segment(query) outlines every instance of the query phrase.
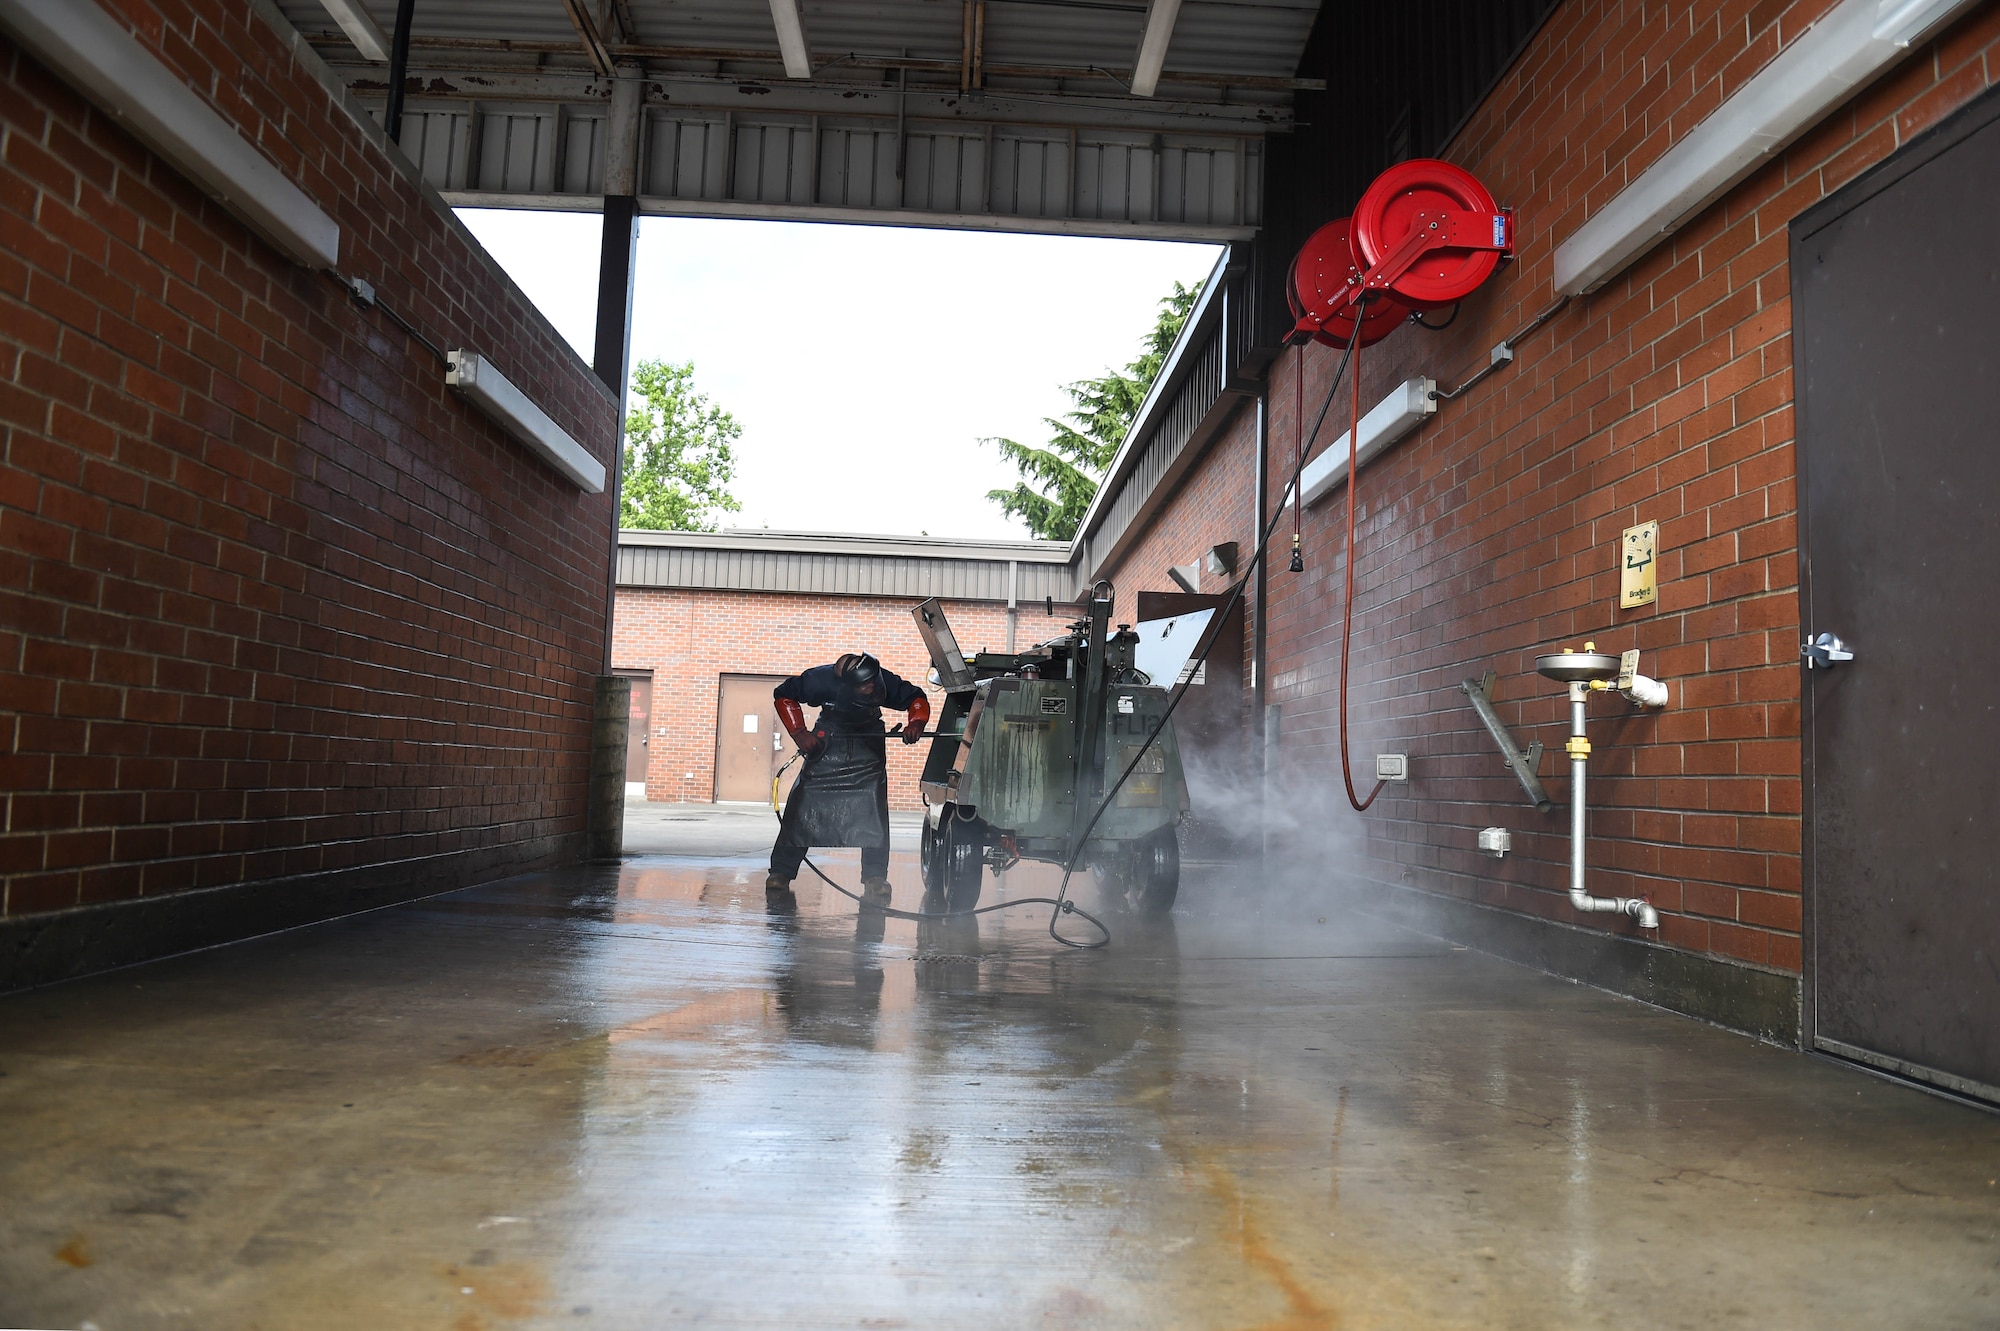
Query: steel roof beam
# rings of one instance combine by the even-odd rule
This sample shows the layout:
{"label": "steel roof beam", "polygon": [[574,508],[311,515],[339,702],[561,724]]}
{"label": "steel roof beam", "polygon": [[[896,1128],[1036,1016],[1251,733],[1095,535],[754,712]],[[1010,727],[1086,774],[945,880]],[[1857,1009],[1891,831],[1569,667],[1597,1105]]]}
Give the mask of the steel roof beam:
{"label": "steel roof beam", "polygon": [[786,77],[793,79],[806,79],[812,76],[813,68],[802,18],[797,0],[768,0]]}
{"label": "steel roof beam", "polygon": [[617,26],[621,43],[636,43],[642,40],[638,31],[630,9],[629,0],[609,0],[611,11]]}
{"label": "steel roof beam", "polygon": [[[1283,76],[1163,69],[1157,78],[1160,83],[1250,91],[1289,92],[1326,90],[1326,80]],[[612,46],[609,53],[616,58],[655,61],[735,62],[781,64],[782,56],[767,49],[681,46],[629,43]],[[413,50],[451,50],[530,55],[575,54],[575,45],[502,39],[412,37]],[[1125,86],[1124,71],[1098,66],[1011,64],[986,62],[984,75],[1057,81],[1102,80]],[[850,53],[838,57],[839,64],[865,70],[898,70],[949,75],[955,84],[960,66],[958,60]],[[306,35],[315,46],[340,44],[341,35],[324,32]],[[819,67],[819,73],[831,67],[830,62]]]}
{"label": "steel roof beam", "polygon": [[597,25],[596,17],[592,14],[588,0],[562,0],[563,6],[576,30],[585,56],[595,71],[602,76],[611,77],[615,72],[615,60]]}
{"label": "steel roof beam", "polygon": [[[817,115],[853,120],[895,119],[895,99],[906,96],[909,123],[942,124],[973,132],[984,124],[1116,130],[1196,137],[1253,137],[1287,130],[1293,121],[1289,109],[1265,105],[1151,102],[1084,94],[989,91],[974,116],[955,90],[914,86],[904,95],[893,87],[784,83],[772,87],[756,104],[757,115]],[[601,111],[609,102],[614,83],[581,72],[567,75],[498,70],[473,73],[424,67],[409,70],[411,111],[445,98],[461,109],[467,101],[551,103]],[[646,78],[648,108],[744,114],[741,80],[706,75],[655,72]],[[380,97],[386,87],[376,66],[349,66],[359,76],[348,81],[353,91],[364,98]],[[670,98],[663,94],[661,84],[675,88]]]}
{"label": "steel roof beam", "polygon": [[1161,78],[1182,0],[1152,0],[1135,60],[1130,89],[1134,96],[1151,98],[1155,93]]}
{"label": "steel roof beam", "polygon": [[320,4],[339,26],[343,34],[365,60],[385,64],[390,58],[390,40],[358,0],[319,0]]}

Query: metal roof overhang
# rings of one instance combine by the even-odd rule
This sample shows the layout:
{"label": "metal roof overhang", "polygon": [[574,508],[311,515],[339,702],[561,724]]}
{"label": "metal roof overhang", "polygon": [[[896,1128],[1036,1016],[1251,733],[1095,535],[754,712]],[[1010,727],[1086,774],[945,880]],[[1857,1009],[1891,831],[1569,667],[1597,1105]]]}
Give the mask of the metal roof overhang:
{"label": "metal roof overhang", "polygon": [[[1319,0],[1184,0],[1173,19],[1155,96],[1133,95],[1133,68],[1155,7],[1140,0],[810,0],[799,7],[811,65],[805,78],[788,78],[773,14],[796,0],[416,0],[401,143],[429,181],[458,206],[596,209],[606,191],[612,91],[622,76],[641,84],[635,191],[643,213],[899,224],[1218,241],[1249,238],[1262,220],[1263,136],[1290,128],[1293,93],[1324,85],[1294,76]],[[281,10],[368,106],[381,107],[388,92],[387,65],[363,55],[393,23],[394,0],[275,0]]]}
{"label": "metal roof overhang", "polygon": [[621,531],[618,536],[617,586],[621,587],[833,596],[841,595],[1033,604],[1049,600],[1066,604],[1076,596],[1077,582],[1071,547],[1065,543],[990,541],[737,529],[714,533]]}

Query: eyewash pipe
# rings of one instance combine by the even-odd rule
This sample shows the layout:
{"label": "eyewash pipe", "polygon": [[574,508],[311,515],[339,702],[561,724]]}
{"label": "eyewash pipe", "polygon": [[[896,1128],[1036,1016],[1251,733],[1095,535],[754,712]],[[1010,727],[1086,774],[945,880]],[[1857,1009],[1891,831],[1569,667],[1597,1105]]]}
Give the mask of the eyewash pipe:
{"label": "eyewash pipe", "polygon": [[1582,681],[1572,681],[1569,686],[1572,718],[1569,752],[1571,759],[1571,830],[1570,899],[1574,908],[1584,913],[1618,913],[1634,917],[1643,929],[1659,928],[1659,916],[1651,903],[1642,899],[1617,897],[1603,898],[1592,896],[1586,888],[1585,849],[1586,809],[1585,788],[1590,747],[1586,735],[1586,716],[1589,685]]}

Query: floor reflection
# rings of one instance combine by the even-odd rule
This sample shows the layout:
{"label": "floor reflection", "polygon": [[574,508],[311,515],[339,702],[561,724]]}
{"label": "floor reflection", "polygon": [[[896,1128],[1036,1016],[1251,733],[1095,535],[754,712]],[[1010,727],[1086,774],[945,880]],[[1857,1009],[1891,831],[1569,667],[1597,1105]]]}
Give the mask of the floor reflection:
{"label": "floor reflection", "polygon": [[[536,876],[0,1002],[0,1322],[8,1325],[402,1327],[912,1326],[1293,1327],[2000,1324],[2000,1121],[1934,1099],[1342,914],[1307,890],[1278,897],[1243,869],[1195,867],[1176,916],[1156,923],[1113,913],[1111,948],[1076,952],[1051,941],[1045,905],[967,917],[887,918],[810,879],[776,903],[764,894],[762,857],[746,850]],[[1051,893],[1054,873],[1025,865],[986,887],[986,904]],[[892,862],[898,910],[923,906],[913,858]],[[854,852],[829,852],[821,865],[842,884],[859,877]]]}

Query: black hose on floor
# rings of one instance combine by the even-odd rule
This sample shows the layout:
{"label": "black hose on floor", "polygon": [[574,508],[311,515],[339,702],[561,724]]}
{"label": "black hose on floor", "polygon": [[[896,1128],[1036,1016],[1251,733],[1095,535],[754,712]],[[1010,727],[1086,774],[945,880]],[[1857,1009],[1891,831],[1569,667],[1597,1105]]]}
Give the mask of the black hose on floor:
{"label": "black hose on floor", "polygon": [[[828,877],[807,854],[802,856],[802,863],[827,885],[867,909],[878,911],[887,917],[922,922],[958,918],[967,918],[1026,905],[1047,904],[1055,908],[1058,914],[1075,914],[1086,920],[1103,935],[1097,943],[1077,944],[1059,939],[1071,946],[1095,949],[1108,945],[1112,935],[1107,926],[1095,916],[1068,901],[1050,897],[1025,897],[968,910],[949,910],[941,912],[913,912],[897,909],[846,888]],[[772,778],[772,807],[782,826],[782,813],[776,796],[784,772],[803,755],[795,752]]]}

